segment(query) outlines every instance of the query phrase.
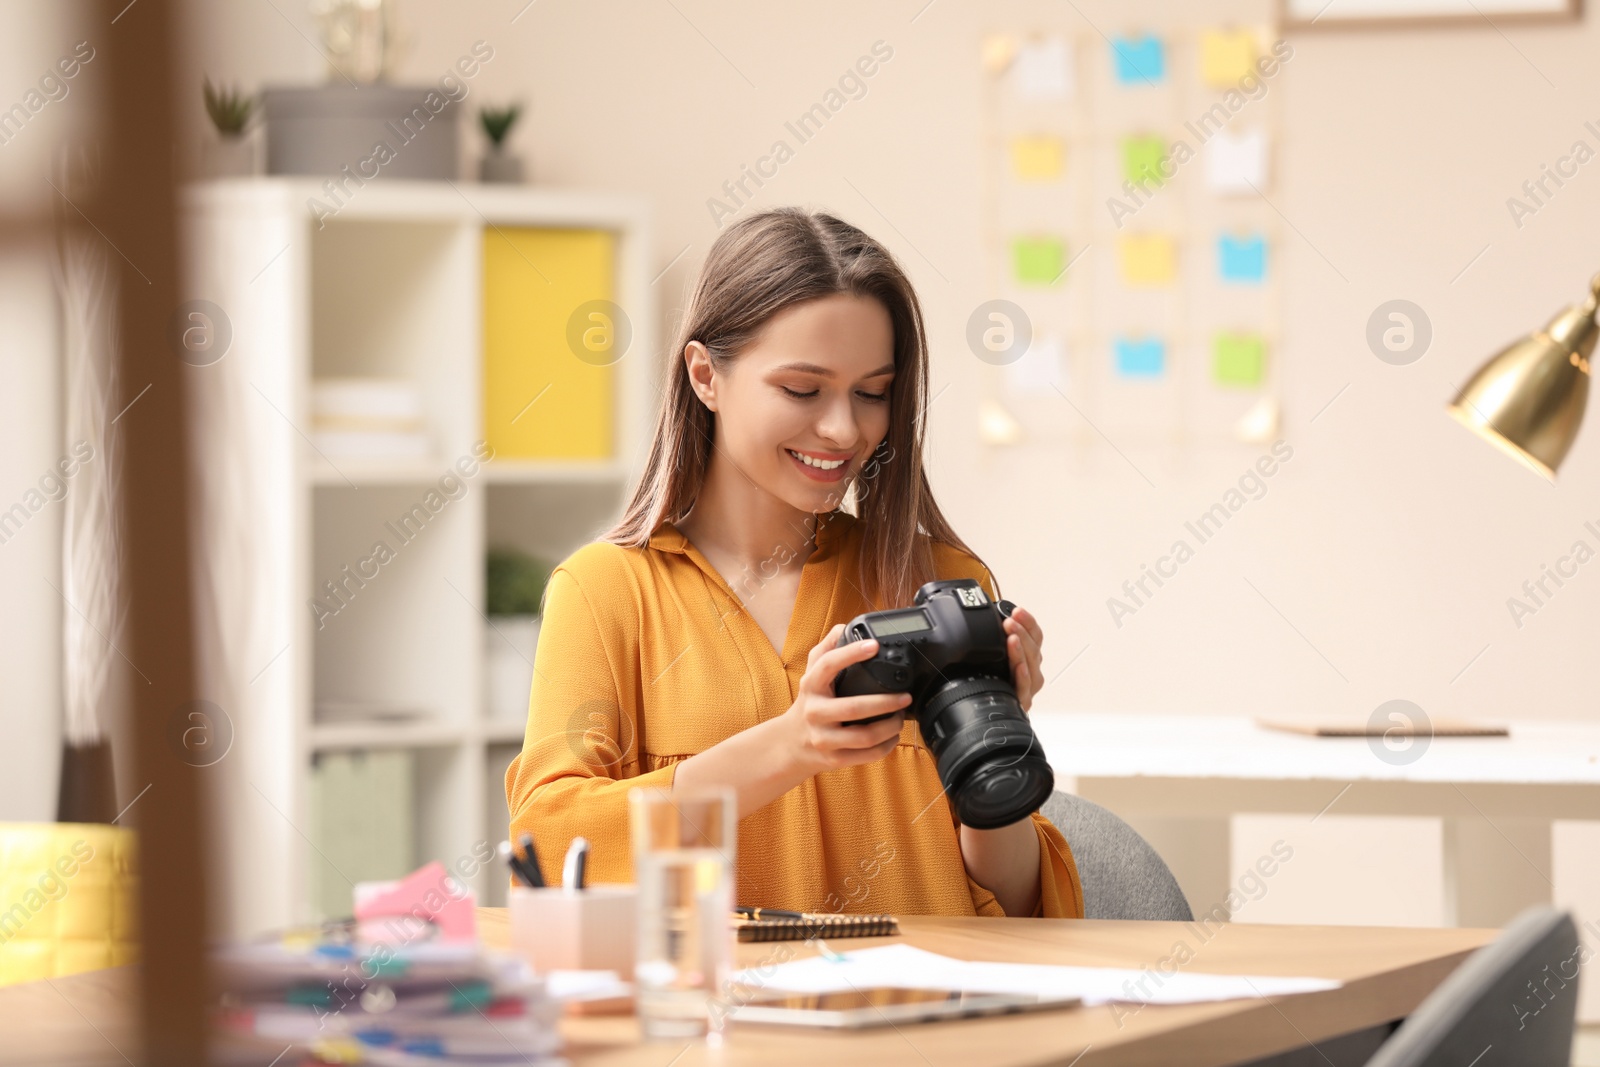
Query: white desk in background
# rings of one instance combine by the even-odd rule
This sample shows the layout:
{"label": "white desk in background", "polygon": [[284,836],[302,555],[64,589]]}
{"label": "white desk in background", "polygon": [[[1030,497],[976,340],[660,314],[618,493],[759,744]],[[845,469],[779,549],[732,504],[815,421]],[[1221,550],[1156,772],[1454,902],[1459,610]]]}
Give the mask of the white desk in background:
{"label": "white desk in background", "polygon": [[[1585,940],[1600,950],[1600,724],[1510,721],[1510,737],[1430,738],[1421,755],[1409,762],[1380,758],[1365,738],[1323,738],[1267,729],[1244,717],[1058,712],[1036,707],[1031,718],[1061,788],[1104,806],[1135,825],[1168,860],[1198,914],[1222,902],[1272,835],[1309,843],[1298,876],[1316,867],[1318,847],[1343,849],[1336,871],[1347,870],[1370,899],[1362,918],[1346,920],[1384,925],[1418,921],[1418,903],[1441,925],[1499,926],[1523,907],[1543,901],[1573,909],[1579,920],[1596,920]],[[1270,922],[1330,911],[1313,888],[1282,875],[1258,905],[1248,904],[1236,918],[1250,922],[1252,906]],[[1436,843],[1399,856],[1383,847],[1384,824],[1352,821],[1351,817],[1391,817],[1391,826],[1428,829],[1421,839]],[[1582,1018],[1600,1020],[1600,981],[1585,984]],[[1327,846],[1333,826],[1343,826],[1343,845]],[[1359,838],[1370,828],[1372,848]],[[1436,891],[1437,900],[1414,899]],[[1394,918],[1381,912],[1391,902]]]}

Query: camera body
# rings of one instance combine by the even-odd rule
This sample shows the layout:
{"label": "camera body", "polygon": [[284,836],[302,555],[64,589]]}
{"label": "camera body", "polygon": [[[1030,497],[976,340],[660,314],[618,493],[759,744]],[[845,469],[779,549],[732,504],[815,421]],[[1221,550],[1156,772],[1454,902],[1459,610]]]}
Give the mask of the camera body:
{"label": "camera body", "polygon": [[[1054,776],[1015,694],[1003,621],[1014,610],[1009,601],[993,602],[974,579],[926,582],[917,592],[913,607],[860,614],[847,625],[840,645],[874,638],[880,645],[875,657],[849,666],[834,679],[836,696],[902,692],[912,694],[911,713],[916,717],[925,743],[936,758],[941,779],[962,822],[983,830],[1008,825],[1038,810],[1054,789]],[[860,725],[890,716],[883,715],[842,724]]]}

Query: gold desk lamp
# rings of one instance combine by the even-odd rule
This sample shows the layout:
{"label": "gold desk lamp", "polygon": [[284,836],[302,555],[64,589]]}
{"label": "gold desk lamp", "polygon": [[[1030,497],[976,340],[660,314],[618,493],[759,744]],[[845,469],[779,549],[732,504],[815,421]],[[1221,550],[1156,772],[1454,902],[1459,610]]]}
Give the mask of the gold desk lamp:
{"label": "gold desk lamp", "polygon": [[1597,341],[1596,310],[1600,303],[1600,275],[1594,277],[1588,299],[1563,311],[1539,331],[1518,340],[1482,364],[1447,409],[1461,423],[1552,482],[1581,425],[1589,389],[1590,358]]}

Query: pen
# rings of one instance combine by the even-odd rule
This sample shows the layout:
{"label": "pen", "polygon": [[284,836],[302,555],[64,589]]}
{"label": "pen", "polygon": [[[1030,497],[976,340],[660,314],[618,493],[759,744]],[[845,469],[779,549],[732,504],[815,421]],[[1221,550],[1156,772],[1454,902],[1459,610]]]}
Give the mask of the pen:
{"label": "pen", "polygon": [[583,889],[585,885],[586,864],[590,846],[586,838],[578,836],[571,842],[564,861],[563,874],[563,885],[574,892]]}
{"label": "pen", "polygon": [[501,859],[510,869],[517,884],[526,887],[532,886],[522,862],[516,855],[512,845],[509,841],[501,841],[497,847],[497,853]]}
{"label": "pen", "polygon": [[542,888],[546,886],[537,854],[532,833],[524,832],[519,838],[523,851],[522,860],[525,876],[532,888]]}
{"label": "pen", "polygon": [[805,914],[797,912],[775,909],[738,906],[734,910],[739,917],[755,920],[766,919],[793,920],[804,920]]}

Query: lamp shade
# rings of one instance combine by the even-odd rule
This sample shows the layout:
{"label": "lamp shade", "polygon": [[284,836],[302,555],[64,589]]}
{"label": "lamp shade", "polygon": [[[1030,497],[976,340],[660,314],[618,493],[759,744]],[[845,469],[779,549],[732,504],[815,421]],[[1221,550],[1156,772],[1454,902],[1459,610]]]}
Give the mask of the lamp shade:
{"label": "lamp shade", "polygon": [[1600,275],[1595,276],[1588,299],[1561,312],[1546,327],[1511,344],[1481,366],[1447,408],[1450,414],[1464,425],[1551,481],[1575,439],[1583,418],[1589,387],[1589,358],[1596,344],[1595,314],[1600,295]]}

